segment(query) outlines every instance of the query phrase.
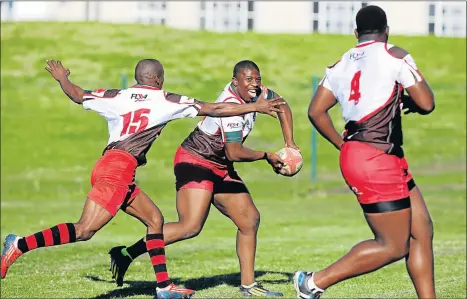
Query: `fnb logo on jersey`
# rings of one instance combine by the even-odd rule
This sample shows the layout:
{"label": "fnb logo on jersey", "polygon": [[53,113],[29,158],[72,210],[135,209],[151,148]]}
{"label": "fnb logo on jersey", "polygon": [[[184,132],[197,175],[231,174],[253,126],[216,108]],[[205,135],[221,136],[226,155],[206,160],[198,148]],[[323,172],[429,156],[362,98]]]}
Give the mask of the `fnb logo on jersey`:
{"label": "fnb logo on jersey", "polygon": [[131,94],[131,99],[133,99],[137,101],[142,101],[146,100],[148,95],[146,94],[142,95],[144,94]]}
{"label": "fnb logo on jersey", "polygon": [[350,53],[350,59],[353,59],[355,61],[360,59],[363,58],[363,57],[365,53],[366,52],[354,52]]}
{"label": "fnb logo on jersey", "polygon": [[236,122],[234,123],[228,123],[227,126],[228,127],[232,129],[235,129],[240,128],[241,124],[240,126],[240,123]]}

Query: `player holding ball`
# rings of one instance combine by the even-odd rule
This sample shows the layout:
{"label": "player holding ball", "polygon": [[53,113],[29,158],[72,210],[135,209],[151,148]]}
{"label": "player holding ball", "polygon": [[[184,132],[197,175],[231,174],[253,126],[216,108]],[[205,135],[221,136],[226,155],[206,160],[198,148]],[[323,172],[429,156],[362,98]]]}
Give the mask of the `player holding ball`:
{"label": "player holding ball", "polygon": [[[278,154],[262,151],[258,151],[245,147],[243,143],[251,132],[256,121],[257,113],[249,113],[242,116],[228,117],[207,117],[200,121],[195,129],[183,142],[176,152],[174,162],[174,171],[176,179],[178,222],[163,224],[164,240],[166,245],[198,236],[207,218],[211,203],[223,214],[232,220],[237,227],[237,253],[240,265],[241,277],[240,292],[246,296],[282,296],[281,293],[269,291],[255,282],[254,270],[257,236],[260,220],[260,214],[254,203],[249,191],[243,181],[234,169],[234,162],[249,162],[266,160],[278,174],[291,175],[299,171],[298,167],[288,168]],[[246,60],[238,62],[234,67],[232,80],[225,87],[216,102],[235,103],[239,105],[249,105],[260,97],[271,99],[278,97],[274,92],[262,86],[259,67],[252,61]],[[124,275],[132,260],[147,252],[144,238],[129,247],[121,246],[110,249],[111,269],[118,285],[122,285]],[[292,114],[288,105],[282,106],[283,112],[278,114],[286,147],[299,153],[293,138],[293,125]]]}

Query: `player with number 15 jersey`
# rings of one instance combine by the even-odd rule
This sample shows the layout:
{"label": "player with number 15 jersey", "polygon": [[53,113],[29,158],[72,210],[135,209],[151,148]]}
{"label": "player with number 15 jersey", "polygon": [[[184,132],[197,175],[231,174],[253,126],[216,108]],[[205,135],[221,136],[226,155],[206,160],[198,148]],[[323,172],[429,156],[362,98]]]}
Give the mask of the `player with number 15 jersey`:
{"label": "player with number 15 jersey", "polygon": [[80,220],[75,223],[64,223],[22,238],[13,234],[7,235],[1,261],[1,277],[5,278],[8,269],[15,260],[26,252],[39,248],[88,240],[111,220],[120,209],[143,222],[147,226],[146,245],[157,281],[157,298],[190,298],[195,291],[176,286],[170,280],[166,266],[165,247],[162,230],[163,220],[162,214],[152,201],[136,186],[134,178],[137,167],[146,164],[146,154],[167,123],[177,119],[206,115],[215,116],[233,116],[257,111],[269,114],[282,111],[277,106],[283,104],[281,100],[259,102],[249,106],[224,103],[214,104],[201,102],[189,97],[163,91],[164,69],[159,61],[152,59],[143,59],[135,67],[135,79],[138,84],[127,89],[86,91],[69,81],[68,77],[70,73],[60,62],[48,61],[46,68],[59,83],[67,96],[76,103],[82,104],[85,109],[96,111],[108,121],[109,140],[102,156],[94,166],[91,176],[91,190],[88,194]]}

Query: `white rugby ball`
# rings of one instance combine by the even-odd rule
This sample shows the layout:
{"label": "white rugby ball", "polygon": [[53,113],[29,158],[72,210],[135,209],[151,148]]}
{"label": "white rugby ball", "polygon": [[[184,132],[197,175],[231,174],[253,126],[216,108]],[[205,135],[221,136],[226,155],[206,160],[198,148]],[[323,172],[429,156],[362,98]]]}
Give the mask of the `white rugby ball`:
{"label": "white rugby ball", "polygon": [[275,153],[282,158],[282,159],[286,164],[281,170],[281,174],[285,176],[291,177],[298,173],[301,169],[303,165],[303,158],[300,152],[300,151],[297,150],[293,148],[285,147]]}

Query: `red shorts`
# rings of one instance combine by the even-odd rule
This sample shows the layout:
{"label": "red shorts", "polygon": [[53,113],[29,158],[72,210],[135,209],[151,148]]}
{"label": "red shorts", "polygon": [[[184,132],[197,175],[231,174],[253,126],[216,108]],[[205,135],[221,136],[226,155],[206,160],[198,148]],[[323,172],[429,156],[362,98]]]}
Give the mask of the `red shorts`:
{"label": "red shorts", "polygon": [[185,189],[204,189],[216,193],[239,193],[248,192],[248,191],[242,180],[234,170],[233,167],[223,166],[198,156],[185,149],[180,146],[175,154],[174,163],[174,172],[176,179],[176,190]]}
{"label": "red shorts", "polygon": [[405,158],[400,158],[394,155],[387,154],[381,150],[362,142],[352,141],[344,143],[341,149],[340,156],[340,163],[341,171],[346,182],[357,197],[365,213],[378,213],[398,210],[410,207],[410,191],[415,185],[413,178],[408,169],[408,165]]}
{"label": "red shorts", "polygon": [[125,151],[112,149],[105,152],[103,156],[96,162],[91,175],[91,182],[92,188],[87,197],[105,209],[114,216],[121,207],[135,198],[141,191],[134,181],[135,174],[138,163],[132,155]]}

